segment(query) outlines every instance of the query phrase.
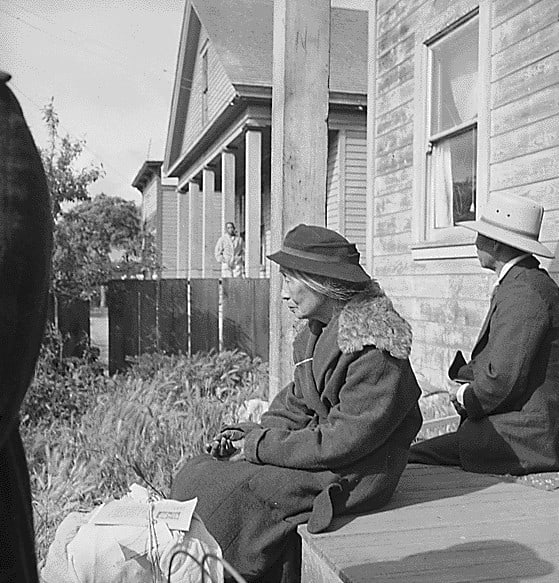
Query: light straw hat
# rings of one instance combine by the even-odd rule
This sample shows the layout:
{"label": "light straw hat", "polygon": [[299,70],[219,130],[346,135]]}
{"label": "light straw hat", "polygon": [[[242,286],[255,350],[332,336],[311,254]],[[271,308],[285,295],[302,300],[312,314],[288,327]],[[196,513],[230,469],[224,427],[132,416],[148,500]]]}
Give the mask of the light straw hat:
{"label": "light straw hat", "polygon": [[520,250],[552,259],[555,255],[545,246],[538,241],[544,211],[543,206],[536,202],[527,198],[504,193],[493,193],[490,197],[480,219],[476,221],[469,221],[457,223],[459,225],[479,233],[485,236]]}

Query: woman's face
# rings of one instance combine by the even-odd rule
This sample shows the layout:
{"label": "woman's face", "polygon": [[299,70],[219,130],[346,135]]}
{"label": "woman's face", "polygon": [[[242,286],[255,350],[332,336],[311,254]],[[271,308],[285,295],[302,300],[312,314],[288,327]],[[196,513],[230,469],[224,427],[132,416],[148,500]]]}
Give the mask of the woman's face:
{"label": "woman's face", "polygon": [[328,298],[314,291],[297,279],[286,273],[282,273],[283,278],[282,291],[282,298],[286,303],[291,312],[299,319],[317,319],[326,323],[330,317],[329,303]]}

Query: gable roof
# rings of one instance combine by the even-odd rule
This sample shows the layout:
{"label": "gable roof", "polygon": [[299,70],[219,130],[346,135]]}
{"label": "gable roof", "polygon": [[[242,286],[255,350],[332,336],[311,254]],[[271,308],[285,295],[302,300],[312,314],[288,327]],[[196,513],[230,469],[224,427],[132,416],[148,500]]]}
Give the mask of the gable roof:
{"label": "gable roof", "polygon": [[[272,99],[273,37],[273,0],[186,0],[172,98],[165,153],[164,171],[166,176],[176,176],[177,166],[184,158],[182,148],[196,59],[198,55],[197,46],[201,29],[205,30],[223,68],[238,97]],[[362,108],[366,101],[367,89],[368,11],[337,8],[332,8],[330,34],[330,69],[329,90],[331,103],[354,104]],[[227,108],[227,114],[233,115],[232,108]],[[215,128],[211,123],[208,128]]]}
{"label": "gable roof", "polygon": [[[232,84],[237,85],[272,86],[272,70],[273,0],[192,0],[192,5],[218,54]],[[330,91],[367,94],[367,11],[336,8],[332,8],[331,13]]]}

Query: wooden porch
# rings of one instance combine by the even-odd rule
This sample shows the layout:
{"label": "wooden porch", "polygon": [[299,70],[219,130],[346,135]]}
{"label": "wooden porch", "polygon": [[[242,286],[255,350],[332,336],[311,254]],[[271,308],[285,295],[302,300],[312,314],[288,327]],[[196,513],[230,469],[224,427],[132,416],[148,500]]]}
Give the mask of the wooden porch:
{"label": "wooden porch", "polygon": [[342,583],[386,582],[443,583],[485,581],[500,582],[559,581],[559,491],[547,491],[559,486],[556,475],[547,480],[545,474],[538,480],[513,479],[468,473],[456,468],[411,465],[405,470],[397,491],[389,506],[376,513],[338,519],[328,533],[310,535],[304,525],[299,529],[303,545],[302,583]]}

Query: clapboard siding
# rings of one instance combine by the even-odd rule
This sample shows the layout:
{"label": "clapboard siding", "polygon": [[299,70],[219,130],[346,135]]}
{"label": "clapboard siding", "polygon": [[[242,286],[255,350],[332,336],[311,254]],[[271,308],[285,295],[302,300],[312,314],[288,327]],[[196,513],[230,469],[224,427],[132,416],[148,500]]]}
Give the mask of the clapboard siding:
{"label": "clapboard siding", "polygon": [[519,99],[493,111],[491,123],[492,135],[497,135],[523,125],[529,125],[534,123],[538,120],[552,116],[556,114],[558,109],[558,103],[557,86],[553,85],[537,92],[526,96],[520,96]]}
{"label": "clapboard siding", "polygon": [[346,130],[345,136],[345,235],[356,244],[361,254],[361,262],[366,263],[366,223],[367,219],[366,206],[367,186],[366,182],[367,170],[367,155],[366,128],[360,130]]}
{"label": "clapboard siding", "polygon": [[493,18],[494,26],[496,26],[502,22],[513,18],[517,13],[525,11],[529,7],[538,3],[542,0],[495,0],[493,3]]}
{"label": "clapboard siding", "polygon": [[[501,190],[530,197],[542,203],[546,210],[541,231],[541,240],[555,250],[559,236],[559,110],[559,39],[558,6],[556,1],[541,0],[537,2],[519,2],[515,7],[514,15],[502,21],[494,30],[493,45],[494,88],[493,96],[495,111],[492,128],[490,180],[491,190]],[[501,9],[503,3],[497,2]]]}
{"label": "clapboard siding", "polygon": [[208,39],[207,33],[202,27],[197,50],[197,56],[194,68],[192,84],[182,147],[182,151],[187,150],[197,139],[204,129],[202,121],[202,63],[201,52],[207,50],[208,65],[207,124],[211,122],[222,109],[228,105],[235,95],[234,87],[229,80],[212,43]]}
{"label": "clapboard siding", "polygon": [[[558,51],[520,69],[493,84],[493,88],[494,108],[515,100],[521,95],[529,95],[539,90],[549,86],[553,86],[559,84],[559,51]],[[498,55],[495,59],[500,58],[506,59],[507,50]]]}
{"label": "clapboard siding", "polygon": [[[512,16],[504,22],[493,29],[492,39],[493,53],[498,53],[509,47],[513,48],[522,41],[532,36],[538,31],[550,25],[557,23],[557,0],[540,0],[528,10],[524,6],[524,10]],[[522,54],[518,59],[523,60]]]}
{"label": "clapboard siding", "polygon": [[541,57],[542,53],[549,54],[559,50],[559,27],[557,24],[557,16],[555,16],[555,21],[542,30],[537,31],[534,35],[528,37],[510,47],[507,51],[508,59],[502,59],[495,58],[492,74],[493,80],[500,79],[526,65],[538,61]]}
{"label": "clapboard siding", "polygon": [[158,180],[152,179],[146,186],[142,193],[142,217],[144,222],[152,222],[157,213]]}
{"label": "clapboard siding", "polygon": [[413,78],[404,82],[403,85],[397,85],[396,87],[385,93],[377,93],[376,105],[377,115],[381,116],[381,115],[396,109],[408,102],[414,97],[414,89],[415,87]]}
{"label": "clapboard siding", "polygon": [[393,173],[375,177],[374,186],[375,198],[385,196],[391,193],[407,192],[411,197],[411,190],[413,183],[413,169],[410,167],[404,167]]}
{"label": "clapboard siding", "polygon": [[164,186],[161,198],[161,211],[162,215],[161,222],[161,235],[160,239],[161,247],[162,278],[172,278],[176,277],[177,252],[177,194],[173,191],[166,191]]}
{"label": "clapboard siding", "polygon": [[343,232],[340,223],[339,203],[340,199],[340,162],[339,155],[340,151],[339,144],[339,132],[329,132],[327,172],[326,207],[326,227]]}
{"label": "clapboard siding", "polygon": [[528,126],[522,126],[509,132],[494,137],[491,144],[491,162],[496,163],[504,160],[517,158],[537,151],[552,148],[559,143],[559,103],[558,105],[558,115],[538,121]]}
{"label": "clapboard siding", "polygon": [[[448,366],[457,349],[471,350],[488,305],[494,275],[481,269],[475,257],[420,261],[413,258],[411,226],[414,220],[414,153],[413,148],[418,106],[416,91],[417,46],[477,7],[476,0],[380,0],[377,6],[376,37],[377,65],[375,69],[375,114],[373,152],[374,173],[372,187],[372,245],[374,273],[397,307],[410,322],[414,330],[413,365],[424,385],[444,389]],[[559,229],[559,47],[558,0],[489,0],[492,19],[488,45],[491,53],[488,74],[484,81],[489,84],[489,116],[488,159],[490,192],[500,190],[533,197],[546,207],[541,238],[552,249],[556,249]]]}

